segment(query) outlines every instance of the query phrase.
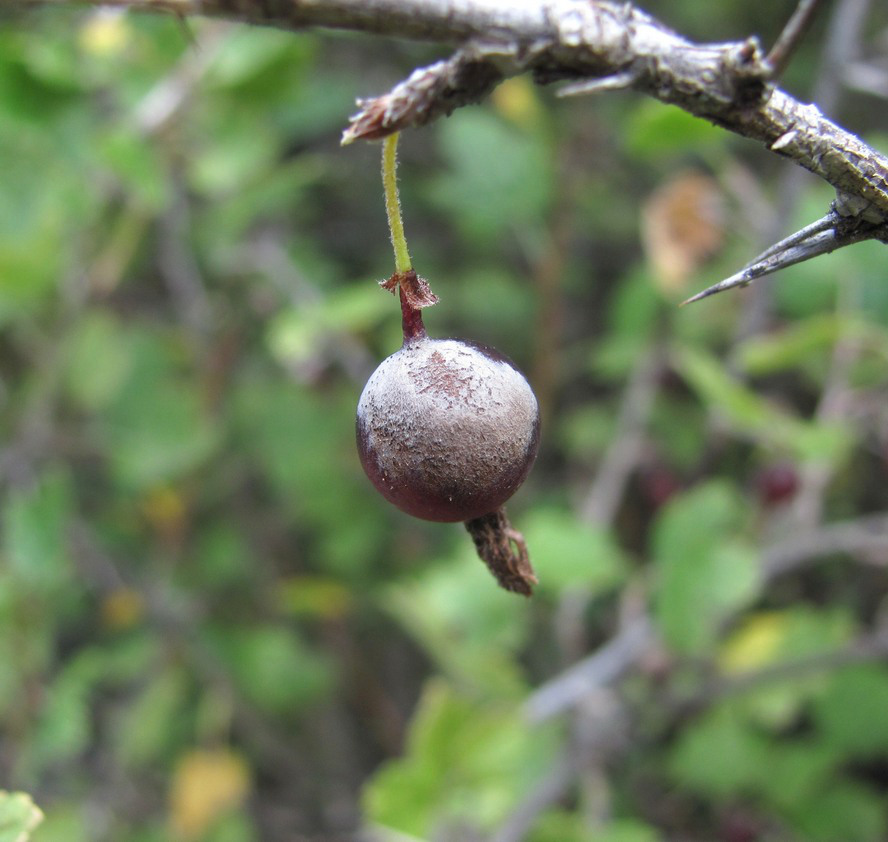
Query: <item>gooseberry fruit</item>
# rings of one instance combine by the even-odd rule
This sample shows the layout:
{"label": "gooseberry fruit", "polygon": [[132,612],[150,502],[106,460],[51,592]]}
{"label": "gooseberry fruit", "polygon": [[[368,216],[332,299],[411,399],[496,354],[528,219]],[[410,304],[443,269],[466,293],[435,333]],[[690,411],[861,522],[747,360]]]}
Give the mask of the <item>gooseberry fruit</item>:
{"label": "gooseberry fruit", "polygon": [[402,306],[404,341],[402,348],[384,360],[369,379],[359,399],[356,420],[356,436],[360,460],[366,474],[379,492],[399,509],[418,518],[442,522],[464,521],[478,552],[502,587],[529,596],[536,581],[521,534],[511,527],[503,506],[525,479],[535,459],[539,441],[539,405],[529,383],[509,359],[487,346],[454,339],[429,339],[422,321],[420,308],[436,301],[423,281],[411,270],[391,276],[387,289],[397,284]]}
{"label": "gooseberry fruit", "polygon": [[535,459],[539,438],[539,406],[527,379],[507,359],[489,347],[453,339],[431,339],[424,335],[406,341],[401,349],[383,361],[369,379],[360,398],[357,411],[357,444],[362,467],[381,494],[402,511],[425,520],[446,522],[467,521],[496,511],[510,498],[525,479]]}

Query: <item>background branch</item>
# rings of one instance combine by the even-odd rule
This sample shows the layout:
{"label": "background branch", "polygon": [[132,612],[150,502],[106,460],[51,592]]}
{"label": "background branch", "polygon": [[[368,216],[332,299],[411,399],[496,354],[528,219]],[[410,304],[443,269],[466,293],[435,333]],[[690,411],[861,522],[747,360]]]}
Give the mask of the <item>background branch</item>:
{"label": "background branch", "polygon": [[[568,0],[516,4],[494,0],[327,0],[234,3],[229,0],[114,0],[106,5],[186,15],[206,15],[292,29],[327,27],[465,45],[452,59],[423,69],[389,95],[364,101],[344,139],[373,138],[423,123],[481,97],[503,76],[530,71],[540,84],[564,80],[630,78],[632,88],[756,141],[799,164],[857,200],[851,212],[875,223],[888,221],[888,159],[821,114],[816,105],[806,105],[768,83],[773,71],[755,38],[733,43],[695,44],[632,5],[601,0],[591,3]],[[72,5],[65,0],[13,0],[12,4],[27,8],[42,5]]]}

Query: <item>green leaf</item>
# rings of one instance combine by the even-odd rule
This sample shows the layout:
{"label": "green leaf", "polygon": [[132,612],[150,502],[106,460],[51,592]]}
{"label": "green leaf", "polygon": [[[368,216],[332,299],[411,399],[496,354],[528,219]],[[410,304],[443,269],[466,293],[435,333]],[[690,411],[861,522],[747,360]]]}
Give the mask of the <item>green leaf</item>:
{"label": "green leaf", "polygon": [[27,842],[31,837],[31,832],[39,825],[43,818],[42,812],[33,802],[30,796],[21,792],[13,793],[0,790],[0,842]]}
{"label": "green leaf", "polygon": [[458,694],[445,682],[434,680],[427,684],[410,727],[405,758],[386,763],[364,790],[363,801],[368,817],[375,823],[423,838],[435,837],[441,829],[463,822],[485,830],[501,821],[518,802],[522,794],[544,771],[552,755],[551,734],[545,729],[528,730],[517,706],[474,701]]}
{"label": "green leaf", "polygon": [[10,492],[3,515],[4,531],[3,548],[11,573],[27,585],[41,589],[55,589],[63,586],[70,576],[70,560],[67,547],[66,531],[73,507],[72,491],[67,473],[53,470],[44,474],[32,488]]}
{"label": "green leaf", "polygon": [[742,539],[741,527],[745,513],[742,500],[727,484],[712,482],[672,500],[664,509],[655,524],[653,542],[657,578],[656,617],[665,639],[670,645],[683,652],[703,652],[713,645],[721,622],[756,596],[759,579],[756,551]]}
{"label": "green leaf", "polygon": [[589,461],[590,455],[603,453],[615,433],[616,423],[615,415],[612,405],[583,404],[575,408],[564,411],[557,420],[558,428],[555,433],[571,457],[579,462]]}
{"label": "green leaf", "polygon": [[883,382],[885,366],[888,361],[888,333],[883,327],[867,322],[858,314],[845,315],[830,313],[810,317],[769,334],[751,337],[737,347],[735,359],[744,372],[753,376],[767,375],[798,368],[808,373],[812,382],[820,386],[828,368],[828,356],[837,342],[851,342],[860,352],[861,362],[878,369],[874,382]]}
{"label": "green leaf", "polygon": [[[89,829],[92,823],[85,815],[89,808],[80,802],[62,803],[56,801],[52,807],[48,807],[43,821],[37,828],[33,836],[33,842],[95,842],[94,830]],[[166,838],[157,842],[169,842]]]}
{"label": "green leaf", "polygon": [[770,757],[769,745],[765,738],[755,732],[731,706],[720,705],[707,713],[698,721],[683,731],[673,750],[670,765],[671,773],[681,785],[717,799],[727,799],[738,795],[751,793],[756,789],[768,765]]}
{"label": "green leaf", "polygon": [[77,759],[94,740],[94,695],[100,685],[106,683],[120,686],[147,672],[157,657],[157,640],[147,635],[119,639],[112,645],[81,648],[74,657],[68,659],[48,687],[39,710],[35,735],[28,745],[23,766],[30,769],[31,774],[40,775],[44,770]]}
{"label": "green leaf", "polygon": [[209,630],[209,640],[234,678],[241,692],[249,699],[266,710],[280,714],[293,714],[301,707],[316,701],[330,690],[333,678],[329,662],[299,638],[294,630],[280,626],[267,625],[254,628],[230,626]]}
{"label": "green leaf", "polygon": [[584,837],[591,842],[657,842],[663,838],[654,828],[640,821],[629,819],[611,821],[605,826],[593,832],[591,837]]}
{"label": "green leaf", "polygon": [[[840,760],[835,751],[819,742],[811,741],[799,744],[781,744],[778,749],[771,752],[767,769],[763,771],[760,784],[762,796],[780,809],[792,811],[809,802],[834,781]],[[779,786],[772,786],[773,781],[779,781]]]}
{"label": "green leaf", "polygon": [[[237,245],[257,220],[257,215],[274,217],[288,214],[308,201],[306,197],[307,188],[319,181],[325,173],[323,160],[312,156],[299,156],[288,162],[280,162],[255,181],[240,186],[236,193],[226,196],[224,201],[214,203],[194,219],[195,236],[202,251],[213,261],[209,269],[224,272],[237,257]],[[312,266],[306,271],[316,283],[322,275],[318,267]],[[304,271],[300,264],[298,271]]]}
{"label": "green leaf", "polygon": [[405,582],[389,588],[384,599],[385,607],[436,662],[441,670],[462,686],[472,687],[497,697],[517,697],[527,690],[515,657],[528,632],[526,604],[517,603],[513,596],[498,587],[467,541],[460,545],[459,554],[432,566],[413,582]]}
{"label": "green leaf", "polygon": [[117,479],[123,485],[135,489],[141,489],[177,479],[205,462],[220,444],[220,431],[214,418],[208,411],[200,391],[185,375],[186,370],[176,358],[176,348],[148,332],[131,337],[128,343],[131,359],[129,375],[102,418],[106,442]]}
{"label": "green leaf", "polygon": [[830,348],[842,334],[842,321],[834,314],[822,314],[788,325],[778,331],[752,336],[738,346],[734,357],[744,373],[754,376],[771,374],[804,365],[815,355],[818,362],[822,362],[821,354]]}
{"label": "green leaf", "polygon": [[650,426],[654,439],[658,442],[667,465],[672,466],[679,471],[694,472],[702,457],[707,444],[707,422],[705,410],[692,402],[668,395],[662,395],[653,407]]}
{"label": "green leaf", "polygon": [[279,582],[277,588],[279,605],[281,610],[292,616],[320,619],[339,619],[348,612],[353,602],[352,595],[342,583],[328,577],[292,576]]}
{"label": "green leaf", "polygon": [[738,432],[761,442],[794,454],[800,460],[812,459],[838,461],[846,455],[852,443],[848,429],[843,426],[803,421],[779,409],[752,389],[732,376],[724,364],[699,349],[686,347],[677,351],[675,358],[678,370],[708,408],[718,411]]}
{"label": "green leaf", "polygon": [[205,592],[216,591],[242,586],[249,580],[252,571],[255,552],[249,545],[246,538],[234,523],[215,521],[199,534],[190,564],[182,573],[184,581]]}
{"label": "green leaf", "polygon": [[[270,485],[280,497],[284,507],[314,522],[320,519],[331,527],[340,523],[343,511],[354,517],[359,507],[352,505],[355,488],[346,481],[357,465],[354,449],[343,449],[343,441],[353,442],[354,406],[358,395],[334,402],[328,402],[310,389],[293,384],[283,389],[276,380],[250,381],[238,396],[240,422],[247,445],[254,453]],[[366,486],[361,484],[362,498]]]}
{"label": "green leaf", "polygon": [[817,792],[808,800],[788,813],[800,835],[807,842],[835,842],[849,840],[856,842],[883,842],[888,813],[883,792],[874,790],[862,785],[835,778],[825,787]]}
{"label": "green leaf", "polygon": [[131,366],[131,349],[124,330],[112,314],[102,310],[88,312],[77,324],[68,339],[65,369],[66,386],[73,400],[82,408],[88,411],[95,411],[105,408],[110,404],[125,381]]}
{"label": "green leaf", "polygon": [[151,675],[145,686],[123,711],[117,732],[117,751],[124,764],[132,770],[170,758],[188,737],[192,722],[186,715],[189,687],[188,678],[184,670],[172,666],[158,675]]}
{"label": "green leaf", "polygon": [[832,674],[825,692],[816,699],[813,711],[814,721],[826,742],[838,751],[854,757],[883,757],[888,751],[888,672],[883,665],[867,664],[846,667]]}
{"label": "green leaf", "polygon": [[701,118],[696,117],[677,107],[667,106],[655,101],[644,101],[637,106],[623,129],[623,137],[630,154],[660,162],[664,156],[679,153],[685,157],[695,151],[699,153],[721,150],[726,142],[726,132]]}
{"label": "green leaf", "polygon": [[243,84],[264,71],[271,65],[276,63],[287,53],[291,51],[294,40],[288,33],[269,28],[240,27],[233,33],[224,49],[218,51],[214,57],[208,74],[210,83],[220,87],[229,87]]}
{"label": "green leaf", "polygon": [[105,163],[137,202],[140,208],[145,211],[159,212],[165,208],[170,200],[169,177],[158,150],[148,137],[134,129],[116,127],[102,141],[100,150]]}
{"label": "green leaf", "polygon": [[663,309],[662,299],[645,271],[638,269],[622,280],[618,287],[614,290],[608,313],[609,328],[612,334],[635,340],[640,346],[647,345],[651,334],[658,324],[658,319]]}
{"label": "green leaf", "polygon": [[616,819],[593,829],[590,822],[580,813],[563,811],[548,811],[542,815],[533,828],[528,838],[528,842],[657,842],[662,838],[656,830],[643,822],[630,819]]}
{"label": "green leaf", "polygon": [[479,239],[497,236],[511,226],[540,218],[550,201],[552,185],[552,161],[547,144],[542,137],[522,134],[490,112],[480,109],[466,109],[438,127],[441,148],[449,166],[447,174],[435,181],[432,196],[470,236]]}
{"label": "green leaf", "polygon": [[697,392],[701,399],[711,408],[720,410],[728,419],[742,431],[762,435],[776,422],[786,424],[782,416],[758,394],[731,375],[722,362],[701,350],[684,347],[675,355],[680,373]]}
{"label": "green leaf", "polygon": [[204,128],[210,133],[201,154],[189,159],[189,183],[197,192],[215,199],[221,199],[226,195],[255,181],[270,171],[273,166],[281,139],[268,125],[255,119],[252,110],[243,107],[214,121]]}
{"label": "green leaf", "polygon": [[522,528],[535,568],[540,578],[540,587],[544,590],[556,590],[569,587],[582,588],[593,593],[616,586],[624,579],[628,565],[610,530],[582,524],[569,512],[553,509],[535,509],[523,519]]}
{"label": "green leaf", "polygon": [[82,753],[92,739],[91,694],[98,676],[82,669],[75,663],[75,667],[63,671],[47,690],[45,701],[39,715],[36,738],[31,748],[33,761],[40,772],[53,763],[63,764],[71,761]]}
{"label": "green leaf", "polygon": [[270,321],[268,332],[268,343],[273,356],[286,365],[296,365],[311,361],[331,343],[340,341],[338,337],[341,333],[367,331],[393,312],[393,301],[374,284],[362,283],[336,292],[314,304],[283,311]]}
{"label": "green leaf", "polygon": [[316,529],[323,549],[318,554],[326,570],[343,575],[363,574],[376,562],[375,552],[387,527],[382,513],[388,504],[375,496],[360,469],[354,447],[354,416],[357,393],[327,396],[291,382],[283,386],[277,380],[253,378],[236,395],[236,419],[245,449],[251,453],[279,504],[282,513],[299,522],[300,528],[310,526]]}
{"label": "green leaf", "polygon": [[[727,639],[719,655],[719,663],[726,674],[737,675],[815,656],[819,653],[833,651],[849,641],[854,635],[855,623],[844,608],[817,609],[809,606],[799,605],[780,611],[762,612],[749,616]],[[753,687],[740,697],[744,708],[757,723],[777,732],[787,727],[801,714],[803,706],[816,694],[822,691],[828,679],[823,673],[815,672]]]}

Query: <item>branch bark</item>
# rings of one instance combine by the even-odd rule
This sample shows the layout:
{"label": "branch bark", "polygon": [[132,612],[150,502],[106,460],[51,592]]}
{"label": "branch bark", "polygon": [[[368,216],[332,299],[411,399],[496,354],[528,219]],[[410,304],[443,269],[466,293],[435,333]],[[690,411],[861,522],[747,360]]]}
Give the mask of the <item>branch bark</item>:
{"label": "branch bark", "polygon": [[791,265],[869,239],[888,243],[888,158],[824,116],[815,104],[802,104],[773,83],[795,46],[817,0],[803,0],[770,54],[765,55],[757,40],[706,44],[692,43],[630,3],[613,0],[541,0],[513,3],[508,0],[7,0],[7,6],[96,5],[187,15],[205,15],[289,29],[325,27],[458,44],[452,57],[418,70],[387,94],[359,101],[359,110],[342,136],[344,144],[360,139],[378,139],[401,130],[422,125],[483,98],[506,76],[529,72],[539,84],[568,81],[561,94],[587,94],[629,88],[679,107],[739,135],[752,139],[826,180],[838,194],[823,220],[828,228],[808,240],[783,249],[780,243],[738,272],[687,300],[685,304],[752,281]]}
{"label": "branch bark", "polygon": [[[888,224],[888,159],[824,116],[814,104],[803,104],[771,83],[773,70],[756,39],[726,43],[700,44],[691,42],[632,5],[612,0],[547,0],[519,3],[499,0],[122,0],[86,0],[86,4],[124,7],[136,10],[219,17],[294,30],[326,27],[461,45],[452,58],[420,70],[388,95],[365,101],[344,139],[372,138],[424,123],[485,95],[501,77],[529,71],[540,84],[561,81],[613,81],[613,86],[628,87],[709,120],[737,134],[756,140],[772,151],[799,164],[833,185],[844,200],[840,212],[880,225]],[[74,5],[71,0],[8,0],[7,5],[24,7]]]}

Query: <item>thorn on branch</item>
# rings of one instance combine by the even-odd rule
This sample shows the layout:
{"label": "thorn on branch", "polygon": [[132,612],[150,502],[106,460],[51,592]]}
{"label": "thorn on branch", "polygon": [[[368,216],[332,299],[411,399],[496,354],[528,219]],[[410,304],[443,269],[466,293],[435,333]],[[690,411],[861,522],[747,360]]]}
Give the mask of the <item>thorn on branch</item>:
{"label": "thorn on branch", "polygon": [[631,88],[639,77],[639,73],[634,69],[612,75],[594,79],[586,79],[568,84],[558,90],[556,95],[560,98],[594,94]]}
{"label": "thorn on branch", "polygon": [[683,302],[681,307],[734,287],[745,287],[758,278],[850,245],[870,239],[888,242],[888,224],[883,221],[878,223],[869,222],[859,217],[846,217],[833,208],[827,215],[794,233],[768,248],[742,269],[730,277],[711,286]]}

